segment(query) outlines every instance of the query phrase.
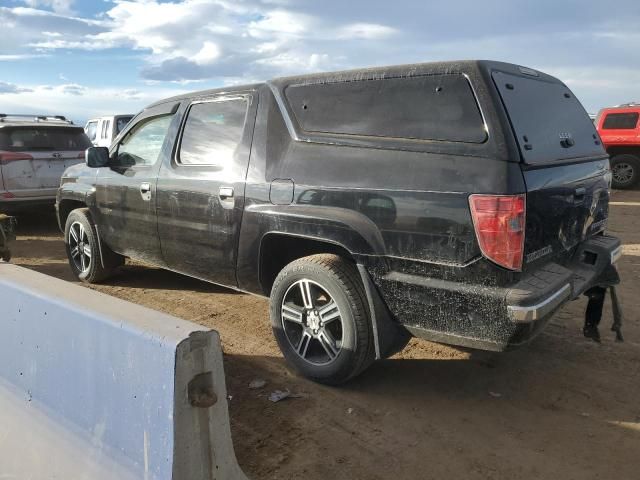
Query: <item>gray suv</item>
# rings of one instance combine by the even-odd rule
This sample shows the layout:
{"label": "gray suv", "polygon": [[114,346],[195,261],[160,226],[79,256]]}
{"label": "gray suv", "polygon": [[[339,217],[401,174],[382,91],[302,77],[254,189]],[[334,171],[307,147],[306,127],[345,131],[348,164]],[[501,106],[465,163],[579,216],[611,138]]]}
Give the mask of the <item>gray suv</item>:
{"label": "gray suv", "polygon": [[61,177],[66,168],[84,161],[84,150],[92,145],[83,130],[62,116],[44,116],[0,114],[0,211],[14,212],[24,208],[44,204],[53,205]]}

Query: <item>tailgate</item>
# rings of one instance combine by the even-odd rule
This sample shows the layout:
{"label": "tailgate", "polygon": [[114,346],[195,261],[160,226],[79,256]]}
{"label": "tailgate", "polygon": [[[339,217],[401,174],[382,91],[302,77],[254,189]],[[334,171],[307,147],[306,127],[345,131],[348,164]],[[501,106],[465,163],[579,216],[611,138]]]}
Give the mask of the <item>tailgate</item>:
{"label": "tailgate", "polygon": [[39,191],[44,190],[58,189],[63,171],[68,167],[82,162],[84,157],[84,150],[91,145],[82,129],[78,127],[30,126],[10,126],[0,129],[0,159],[5,190],[18,197],[45,195],[50,195],[50,192]]}
{"label": "tailgate", "polygon": [[30,197],[34,194],[33,190],[46,189],[58,189],[60,182],[60,178],[67,167],[83,162],[84,153],[76,151],[61,152],[24,152],[19,155],[3,155],[2,170],[5,189],[18,197],[26,195]]}
{"label": "tailgate", "polygon": [[524,252],[524,270],[538,262],[546,262],[552,258],[569,260],[576,246],[588,238],[605,230],[608,216],[609,189],[610,175],[608,169],[608,159],[590,162],[573,164],[522,171],[527,188],[526,217],[526,228]]}
{"label": "tailgate", "polygon": [[526,228],[523,265],[525,270],[537,262],[548,262],[552,257],[561,262],[570,260],[578,244],[605,230],[608,213],[610,178],[608,159],[591,119],[570,90],[559,80],[539,72],[520,68],[521,73],[497,71],[492,72],[492,77],[503,103],[520,151],[522,172],[526,187]]}

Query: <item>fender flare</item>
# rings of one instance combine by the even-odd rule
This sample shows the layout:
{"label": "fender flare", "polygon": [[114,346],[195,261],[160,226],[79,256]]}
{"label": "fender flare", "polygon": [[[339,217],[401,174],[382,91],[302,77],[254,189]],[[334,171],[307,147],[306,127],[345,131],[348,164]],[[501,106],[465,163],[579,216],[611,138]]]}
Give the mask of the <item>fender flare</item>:
{"label": "fender flare", "polygon": [[[262,230],[263,234],[276,233],[295,236],[333,243],[341,246],[354,256],[361,255],[370,255],[381,256],[385,254],[385,244],[381,233],[377,225],[370,219],[361,213],[344,208],[309,205],[280,205],[263,204],[250,206],[245,209],[245,215],[255,215],[263,226]],[[331,234],[319,236],[309,232],[309,227],[312,223],[318,229],[328,230]],[[248,220],[243,219],[243,223]]]}

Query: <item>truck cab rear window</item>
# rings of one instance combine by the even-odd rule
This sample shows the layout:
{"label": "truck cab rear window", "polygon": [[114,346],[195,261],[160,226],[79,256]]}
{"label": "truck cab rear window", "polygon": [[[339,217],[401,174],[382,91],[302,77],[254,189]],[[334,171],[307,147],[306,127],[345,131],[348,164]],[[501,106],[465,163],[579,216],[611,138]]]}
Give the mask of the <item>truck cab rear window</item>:
{"label": "truck cab rear window", "polygon": [[602,128],[605,129],[635,129],[640,115],[639,113],[630,112],[628,113],[612,113],[607,115],[603,123]]}
{"label": "truck cab rear window", "polygon": [[299,124],[304,131],[339,135],[348,135],[436,141],[483,143],[487,137],[486,128],[474,94],[467,78],[462,75],[450,74],[342,82],[288,86],[285,94]]}
{"label": "truck cab rear window", "polygon": [[189,110],[182,136],[179,153],[179,163],[183,165],[207,165],[228,166],[232,164],[235,152],[242,140],[248,104],[246,98],[224,98],[219,100],[193,104]]}

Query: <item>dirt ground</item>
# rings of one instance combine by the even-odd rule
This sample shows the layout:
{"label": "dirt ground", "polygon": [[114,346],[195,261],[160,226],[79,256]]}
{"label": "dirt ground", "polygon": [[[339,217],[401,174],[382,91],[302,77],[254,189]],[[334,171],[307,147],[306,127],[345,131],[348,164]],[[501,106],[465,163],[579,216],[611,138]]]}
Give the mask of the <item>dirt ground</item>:
{"label": "dirt ground", "polygon": [[[240,464],[250,477],[257,479],[575,479],[640,479],[640,292],[640,192],[614,192],[609,231],[621,237],[626,247],[619,267],[623,280],[620,292],[625,314],[625,343],[618,345],[609,329],[611,313],[607,302],[602,327],[603,343],[599,345],[582,338],[581,328],[586,302],[582,299],[567,305],[537,339],[524,349],[502,354],[471,352],[416,340],[394,358],[377,363],[354,382],[342,388],[323,387],[297,377],[287,370],[270,331],[266,299],[238,293],[163,270],[130,264],[105,284],[90,288],[218,329],[223,341],[235,447]],[[13,262],[73,282],[52,211],[21,218]],[[286,388],[302,396],[273,404],[267,398],[270,391]],[[248,390],[249,381],[259,378],[268,381],[265,389]]]}

